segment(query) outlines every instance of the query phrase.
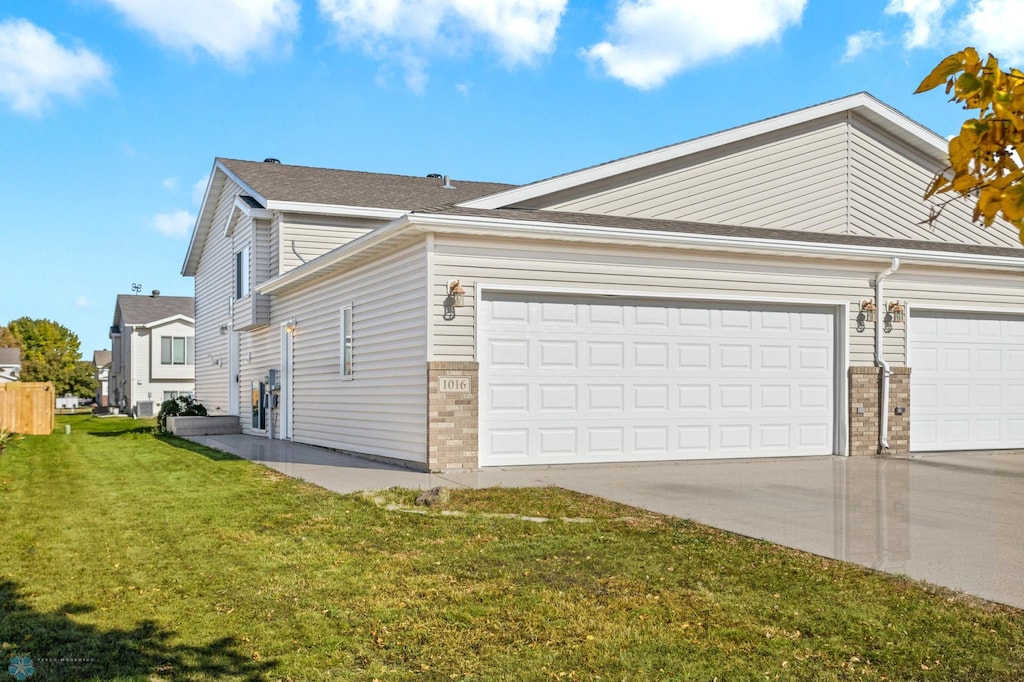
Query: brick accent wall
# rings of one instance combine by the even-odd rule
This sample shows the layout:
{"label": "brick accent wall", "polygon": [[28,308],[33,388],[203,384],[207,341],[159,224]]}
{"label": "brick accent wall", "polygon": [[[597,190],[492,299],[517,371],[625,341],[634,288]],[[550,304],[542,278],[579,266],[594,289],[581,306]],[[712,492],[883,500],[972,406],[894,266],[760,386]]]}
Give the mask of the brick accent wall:
{"label": "brick accent wall", "polygon": [[[448,469],[473,468],[478,467],[478,377],[479,363],[463,361],[432,361],[427,363],[428,383],[428,471],[438,471]],[[466,386],[444,386],[443,378],[468,380]]]}
{"label": "brick accent wall", "polygon": [[855,456],[883,454],[900,455],[909,453],[910,403],[910,367],[891,367],[892,373],[889,382],[889,408],[888,435],[889,449],[884,453],[879,453],[880,394],[882,370],[875,366],[849,367],[849,435],[850,439],[849,454]]}

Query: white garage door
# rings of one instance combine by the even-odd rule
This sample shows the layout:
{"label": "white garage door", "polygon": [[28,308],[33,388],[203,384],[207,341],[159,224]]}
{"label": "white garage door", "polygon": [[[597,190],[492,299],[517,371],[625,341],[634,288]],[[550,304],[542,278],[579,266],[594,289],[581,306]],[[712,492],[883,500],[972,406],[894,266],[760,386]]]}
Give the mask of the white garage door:
{"label": "white garage door", "polygon": [[1024,448],[1024,316],[988,316],[914,311],[909,323],[909,365],[911,369],[911,421],[910,444],[912,450],[917,452],[968,449]]}
{"label": "white garage door", "polygon": [[479,314],[480,406],[480,464],[484,466],[765,456],[820,455],[834,453],[834,314],[829,308],[680,303],[609,298],[558,297],[495,293],[486,295]]}

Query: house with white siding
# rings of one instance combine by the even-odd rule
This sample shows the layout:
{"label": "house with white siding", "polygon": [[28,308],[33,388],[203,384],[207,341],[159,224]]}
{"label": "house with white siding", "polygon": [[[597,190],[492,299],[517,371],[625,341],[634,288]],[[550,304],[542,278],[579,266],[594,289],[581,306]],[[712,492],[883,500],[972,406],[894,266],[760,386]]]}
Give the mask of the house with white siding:
{"label": "house with white siding", "polygon": [[95,368],[95,377],[97,381],[97,386],[94,399],[97,407],[104,408],[109,407],[109,374],[112,361],[112,354],[110,350],[103,349],[93,351],[93,364]]}
{"label": "house with white siding", "polygon": [[195,309],[193,297],[163,296],[155,289],[151,295],[118,295],[110,331],[111,347],[107,387],[110,406],[134,416],[156,416],[163,401],[183,395],[193,395],[195,390]]}
{"label": "house with white siding", "polygon": [[20,348],[15,347],[11,348],[0,348],[0,382],[10,382],[17,381],[21,370],[21,361]]}
{"label": "house with white siding", "polygon": [[953,202],[929,223],[932,204],[920,198],[932,175],[947,165],[945,139],[863,93],[659,149],[517,187],[433,177],[404,177],[217,158],[181,272],[196,279],[196,395],[212,414],[237,415],[245,432],[395,461],[418,469],[744,457],[837,455],[1024,448],[1024,251],[1013,228],[1001,222],[987,229],[972,222],[969,202]]}

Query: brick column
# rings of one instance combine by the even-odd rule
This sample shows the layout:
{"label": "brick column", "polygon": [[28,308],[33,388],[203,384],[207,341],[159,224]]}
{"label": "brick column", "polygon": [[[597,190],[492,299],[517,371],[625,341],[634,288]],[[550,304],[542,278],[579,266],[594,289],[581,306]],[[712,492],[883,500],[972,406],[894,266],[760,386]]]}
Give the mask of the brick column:
{"label": "brick column", "polygon": [[428,471],[438,471],[448,469],[473,468],[478,467],[478,371],[479,363],[463,361],[432,361],[427,363],[428,383]]}
{"label": "brick column", "polygon": [[879,453],[880,393],[882,369],[874,366],[849,367],[849,435],[850,439],[849,454],[855,456],[883,454],[900,455],[909,453],[910,397],[910,367],[892,367],[889,381],[888,432],[889,449],[884,453]]}

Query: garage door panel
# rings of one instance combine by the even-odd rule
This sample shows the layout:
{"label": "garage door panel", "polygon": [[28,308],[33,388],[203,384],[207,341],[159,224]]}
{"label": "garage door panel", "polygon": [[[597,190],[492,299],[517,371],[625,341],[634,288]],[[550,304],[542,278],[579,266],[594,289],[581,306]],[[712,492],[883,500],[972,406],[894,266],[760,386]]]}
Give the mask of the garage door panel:
{"label": "garage door panel", "polygon": [[910,320],[908,333],[911,373],[911,450],[918,451],[968,449],[1024,448],[1024,430],[1019,425],[1024,418],[1024,349],[1024,316],[933,312],[916,312]]}
{"label": "garage door panel", "polygon": [[[625,304],[605,299],[579,299],[573,312],[537,299],[523,307],[505,306],[497,323],[492,318],[492,301],[485,298],[480,312],[481,358],[481,461],[483,465],[641,460],[771,455],[828,454],[834,451],[833,428],[834,315],[828,308],[792,310],[778,308],[647,302]],[[572,319],[579,321],[576,329],[565,327]]]}

